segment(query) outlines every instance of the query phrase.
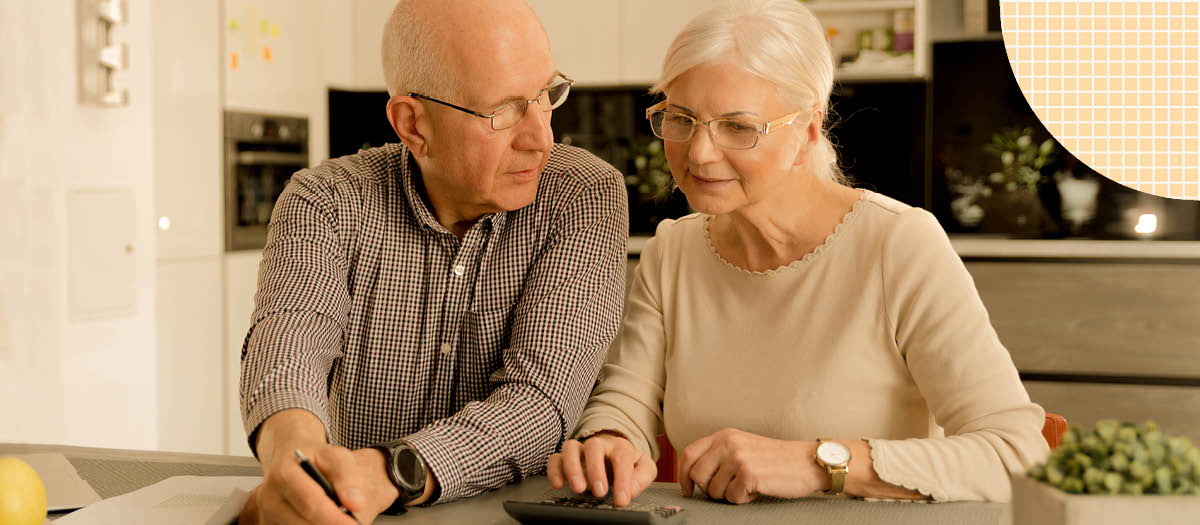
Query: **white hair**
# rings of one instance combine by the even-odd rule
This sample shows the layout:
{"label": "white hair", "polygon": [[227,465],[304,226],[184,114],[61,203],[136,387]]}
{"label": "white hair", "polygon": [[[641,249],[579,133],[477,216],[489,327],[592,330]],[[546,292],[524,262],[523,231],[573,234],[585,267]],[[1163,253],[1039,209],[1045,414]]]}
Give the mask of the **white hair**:
{"label": "white hair", "polygon": [[[733,64],[776,85],[781,99],[805,108],[812,108],[827,116],[834,77],[834,65],[832,53],[819,20],[801,3],[794,0],[728,0],[722,4],[706,9],[691,20],[675,38],[668,49],[660,78],[651,89],[651,93],[662,93],[668,85],[681,75],[696,66],[725,63]],[[837,156],[823,123],[819,123],[819,137],[810,157],[816,176],[844,184],[848,182],[838,165]]]}
{"label": "white hair", "polygon": [[400,0],[394,9],[384,28],[381,47],[383,72],[389,95],[396,96],[414,92],[433,97],[449,97],[455,95],[458,84],[454,69],[445,55],[444,48],[430,23],[424,19],[414,1]]}

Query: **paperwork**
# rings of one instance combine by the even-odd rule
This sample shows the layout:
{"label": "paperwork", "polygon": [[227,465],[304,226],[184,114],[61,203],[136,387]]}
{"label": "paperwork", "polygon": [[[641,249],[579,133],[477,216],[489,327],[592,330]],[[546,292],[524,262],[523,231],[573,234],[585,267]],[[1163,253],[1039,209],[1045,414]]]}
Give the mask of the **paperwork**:
{"label": "paperwork", "polygon": [[220,525],[227,525],[235,521],[252,489],[261,483],[262,477],[180,476],[176,476],[139,490],[104,500],[66,515],[55,521],[55,525],[89,524],[161,524],[166,523]]}
{"label": "paperwork", "polygon": [[31,454],[6,454],[5,457],[15,457],[28,463],[38,474],[47,492],[47,506],[49,512],[73,510],[98,502],[101,498],[91,486],[79,476],[78,472],[62,453],[33,453]]}

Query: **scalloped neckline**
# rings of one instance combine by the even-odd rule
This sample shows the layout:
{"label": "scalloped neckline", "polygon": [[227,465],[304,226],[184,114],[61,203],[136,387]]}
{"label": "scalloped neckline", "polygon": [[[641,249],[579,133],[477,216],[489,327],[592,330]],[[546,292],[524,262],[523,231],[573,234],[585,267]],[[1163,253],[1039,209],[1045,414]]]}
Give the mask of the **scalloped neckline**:
{"label": "scalloped neckline", "polygon": [[762,271],[753,271],[734,265],[720,255],[712,242],[710,234],[710,226],[713,215],[706,215],[703,230],[706,244],[710,253],[726,267],[738,273],[756,277],[768,277],[780,273],[798,268],[819,256],[822,252],[827,251],[839,235],[852,221],[858,215],[861,208],[868,200],[869,190],[861,189],[861,193],[848,212],[847,211],[831,233],[827,235],[823,242],[800,258],[785,264]]}

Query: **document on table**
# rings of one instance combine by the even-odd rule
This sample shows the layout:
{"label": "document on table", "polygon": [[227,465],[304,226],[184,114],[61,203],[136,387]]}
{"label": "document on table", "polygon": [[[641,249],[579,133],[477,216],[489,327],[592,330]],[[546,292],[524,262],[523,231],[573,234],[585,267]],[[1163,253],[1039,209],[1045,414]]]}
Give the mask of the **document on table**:
{"label": "document on table", "polygon": [[62,453],[31,453],[6,455],[6,457],[15,457],[28,463],[38,474],[46,490],[48,511],[66,511],[80,508],[102,500],[91,485],[80,477],[76,469]]}
{"label": "document on table", "polygon": [[180,523],[215,525],[228,525],[235,521],[252,489],[261,483],[262,477],[186,476],[177,476],[126,494],[107,499],[66,515],[55,521],[55,525],[90,524],[147,524]]}

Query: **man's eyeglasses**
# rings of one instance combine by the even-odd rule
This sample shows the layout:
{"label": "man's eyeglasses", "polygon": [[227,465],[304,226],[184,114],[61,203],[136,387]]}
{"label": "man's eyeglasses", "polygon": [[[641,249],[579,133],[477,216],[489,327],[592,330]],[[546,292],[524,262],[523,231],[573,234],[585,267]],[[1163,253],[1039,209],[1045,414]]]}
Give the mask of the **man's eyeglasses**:
{"label": "man's eyeglasses", "polygon": [[690,115],[661,109],[665,106],[665,101],[646,109],[646,116],[650,123],[654,135],[667,141],[682,142],[690,140],[697,126],[702,125],[706,127],[714,144],[725,149],[741,150],[754,148],[757,144],[760,136],[768,134],[775,129],[793,124],[797,117],[805,113],[803,109],[767,123],[763,124],[744,119],[730,118],[720,118],[702,122]]}
{"label": "man's eyeglasses", "polygon": [[529,100],[516,100],[508,102],[496,108],[488,115],[437,99],[417,93],[407,93],[411,97],[426,100],[452,108],[480,118],[490,119],[491,127],[495,130],[502,130],[515,126],[525,115],[529,105],[537,103],[545,111],[550,111],[560,106],[566,99],[573,81],[560,73],[557,79],[549,86],[540,90],[534,98]]}

